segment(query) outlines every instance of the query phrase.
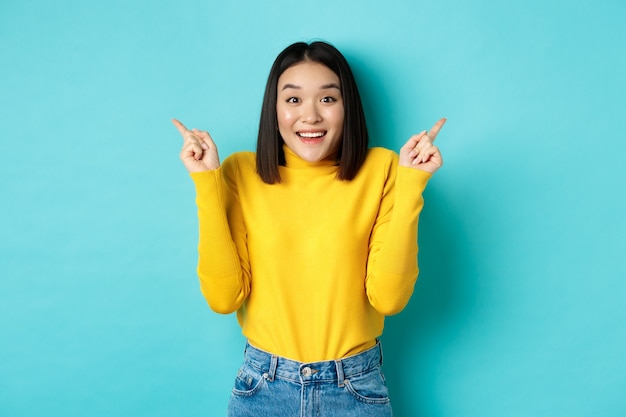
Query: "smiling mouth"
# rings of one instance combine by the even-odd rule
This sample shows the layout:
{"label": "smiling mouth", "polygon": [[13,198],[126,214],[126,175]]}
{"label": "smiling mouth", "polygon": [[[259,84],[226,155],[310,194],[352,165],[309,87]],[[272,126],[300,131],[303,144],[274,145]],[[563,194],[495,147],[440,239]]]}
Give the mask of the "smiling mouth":
{"label": "smiling mouth", "polygon": [[302,139],[307,140],[312,140],[321,138],[326,135],[327,131],[318,131],[316,132],[296,132],[296,135]]}

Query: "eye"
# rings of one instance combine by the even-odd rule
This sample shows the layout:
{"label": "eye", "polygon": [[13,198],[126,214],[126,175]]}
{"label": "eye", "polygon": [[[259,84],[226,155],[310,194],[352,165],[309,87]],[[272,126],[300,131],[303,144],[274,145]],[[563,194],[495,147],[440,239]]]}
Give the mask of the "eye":
{"label": "eye", "polygon": [[296,97],[290,97],[288,98],[287,98],[286,102],[289,103],[290,103],[294,104],[299,103],[299,99]]}
{"label": "eye", "polygon": [[334,97],[330,96],[325,96],[327,97],[323,97],[321,100],[322,103],[333,103],[337,101]]}

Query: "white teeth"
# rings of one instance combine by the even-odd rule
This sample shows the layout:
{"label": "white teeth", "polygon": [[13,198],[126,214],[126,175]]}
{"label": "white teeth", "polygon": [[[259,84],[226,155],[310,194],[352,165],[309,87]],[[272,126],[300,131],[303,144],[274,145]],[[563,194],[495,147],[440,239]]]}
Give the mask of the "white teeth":
{"label": "white teeth", "polygon": [[308,138],[314,138],[321,137],[326,133],[324,132],[300,132],[297,134],[301,137]]}

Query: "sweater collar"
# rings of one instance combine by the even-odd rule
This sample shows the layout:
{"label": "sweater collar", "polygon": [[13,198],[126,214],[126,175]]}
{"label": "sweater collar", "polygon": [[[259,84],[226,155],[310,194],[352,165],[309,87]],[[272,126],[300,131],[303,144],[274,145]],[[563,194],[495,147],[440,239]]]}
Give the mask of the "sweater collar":
{"label": "sweater collar", "polygon": [[306,161],[302,159],[297,155],[287,146],[283,143],[283,149],[285,157],[286,167],[291,168],[296,168],[300,169],[302,168],[325,167],[338,167],[339,163],[333,158],[328,158],[320,161],[312,162]]}

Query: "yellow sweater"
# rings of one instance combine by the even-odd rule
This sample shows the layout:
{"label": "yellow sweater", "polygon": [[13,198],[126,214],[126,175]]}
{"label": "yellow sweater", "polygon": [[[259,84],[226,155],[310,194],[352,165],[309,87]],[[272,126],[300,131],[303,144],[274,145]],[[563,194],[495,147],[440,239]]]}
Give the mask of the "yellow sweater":
{"label": "yellow sweater", "polygon": [[300,159],[285,146],[286,166],[280,167],[281,183],[270,185],[264,183],[256,173],[254,152],[233,153],[217,170],[191,174],[196,187],[200,229],[198,273],[203,294],[214,311],[227,314],[236,311],[243,333],[254,346],[281,356],[304,362],[338,359],[360,352],[374,345],[376,338],[383,333],[384,316],[401,312],[411,296],[417,276],[417,235],[418,217],[423,205],[422,193],[431,175],[425,172],[398,166],[397,154],[382,148],[370,148],[365,162],[355,179],[347,181],[336,180],[337,167],[332,160],[310,163]]}

